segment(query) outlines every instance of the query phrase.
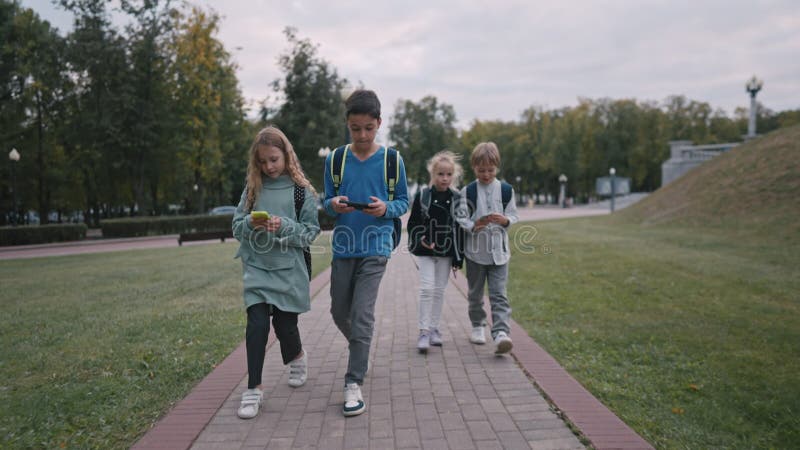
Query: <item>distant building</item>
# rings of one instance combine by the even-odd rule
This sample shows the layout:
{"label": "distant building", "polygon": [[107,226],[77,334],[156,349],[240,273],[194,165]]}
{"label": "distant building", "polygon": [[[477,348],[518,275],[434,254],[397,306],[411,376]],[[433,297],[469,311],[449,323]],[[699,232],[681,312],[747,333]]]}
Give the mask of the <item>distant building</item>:
{"label": "distant building", "polygon": [[670,158],[662,164],[662,187],[678,178],[693,168],[739,145],[739,143],[730,143],[694,146],[691,141],[679,140],[669,142],[670,148]]}

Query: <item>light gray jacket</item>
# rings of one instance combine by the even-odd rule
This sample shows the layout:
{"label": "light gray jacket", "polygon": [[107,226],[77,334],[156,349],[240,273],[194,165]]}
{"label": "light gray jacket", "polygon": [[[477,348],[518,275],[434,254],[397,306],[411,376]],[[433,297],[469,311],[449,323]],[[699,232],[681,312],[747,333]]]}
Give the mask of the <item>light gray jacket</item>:
{"label": "light gray jacket", "polygon": [[464,251],[466,258],[474,262],[485,265],[503,265],[509,262],[511,255],[507,227],[496,224],[491,224],[476,233],[472,231],[476,221],[480,218],[494,212],[501,213],[509,219],[509,226],[519,221],[515,201],[515,194],[512,189],[511,199],[503,209],[501,191],[501,182],[496,179],[487,185],[477,182],[477,197],[472,214],[470,216],[467,201],[466,185],[461,191],[462,201],[458,205],[456,214],[458,222],[466,232]]}

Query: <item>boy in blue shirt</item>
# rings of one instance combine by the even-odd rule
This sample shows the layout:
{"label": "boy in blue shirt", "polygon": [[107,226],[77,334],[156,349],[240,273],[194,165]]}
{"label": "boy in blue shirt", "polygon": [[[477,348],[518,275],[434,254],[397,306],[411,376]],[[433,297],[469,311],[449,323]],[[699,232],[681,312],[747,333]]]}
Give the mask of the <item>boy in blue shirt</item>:
{"label": "boy in blue shirt", "polygon": [[[374,326],[374,309],[380,283],[393,247],[393,219],[399,217],[407,211],[408,201],[405,171],[402,159],[397,156],[398,173],[393,200],[389,200],[385,170],[388,149],[374,142],[381,123],[379,99],[372,90],[356,90],[345,101],[347,126],[353,143],[337,149],[328,156],[325,163],[325,195],[324,206],[328,214],[337,218],[332,241],[333,258],[331,266],[331,314],[335,323],[349,343],[348,367],[345,379],[343,415],[354,416],[363,413],[367,409],[360,390],[368,366],[369,352]],[[334,173],[334,155],[342,151],[342,174]],[[354,207],[344,202],[355,202],[361,204]]]}

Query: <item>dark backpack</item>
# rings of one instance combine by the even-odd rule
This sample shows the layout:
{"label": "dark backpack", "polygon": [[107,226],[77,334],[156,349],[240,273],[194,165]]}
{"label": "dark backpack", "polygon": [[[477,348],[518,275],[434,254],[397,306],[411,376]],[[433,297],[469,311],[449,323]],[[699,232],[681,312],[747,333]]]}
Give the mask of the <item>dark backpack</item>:
{"label": "dark backpack", "polygon": [[[473,181],[466,186],[466,197],[468,202],[469,214],[471,217],[477,204],[477,181]],[[505,182],[501,181],[501,197],[503,209],[504,211],[511,199],[513,190],[511,185]]]}
{"label": "dark backpack", "polygon": [[[295,184],[294,187],[294,203],[296,219],[299,221],[300,219],[300,213],[303,205],[305,201],[305,188]],[[311,278],[311,256],[309,247],[303,247],[303,254],[308,273],[309,281]]]}
{"label": "dark backpack", "polygon": [[[384,178],[388,193],[388,201],[392,201],[394,197],[397,180],[399,179],[399,152],[393,148],[386,147],[384,159]],[[330,169],[334,187],[334,195],[338,196],[339,188],[343,179],[346,154],[349,150],[350,144],[333,150],[331,157],[331,165]],[[393,242],[393,250],[399,245],[402,231],[402,222],[400,218],[393,218],[393,230],[392,234]]]}

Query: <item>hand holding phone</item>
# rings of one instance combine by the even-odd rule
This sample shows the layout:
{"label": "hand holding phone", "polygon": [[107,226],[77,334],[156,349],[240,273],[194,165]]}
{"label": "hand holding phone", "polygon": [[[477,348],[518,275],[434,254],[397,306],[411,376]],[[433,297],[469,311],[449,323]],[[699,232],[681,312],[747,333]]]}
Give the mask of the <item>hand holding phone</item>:
{"label": "hand holding phone", "polygon": [[252,211],[250,216],[254,219],[262,219],[267,220],[271,218],[270,214],[266,211]]}
{"label": "hand holding phone", "polygon": [[350,201],[348,200],[344,200],[339,202],[341,203],[359,210],[368,209],[370,208],[369,204]]}

